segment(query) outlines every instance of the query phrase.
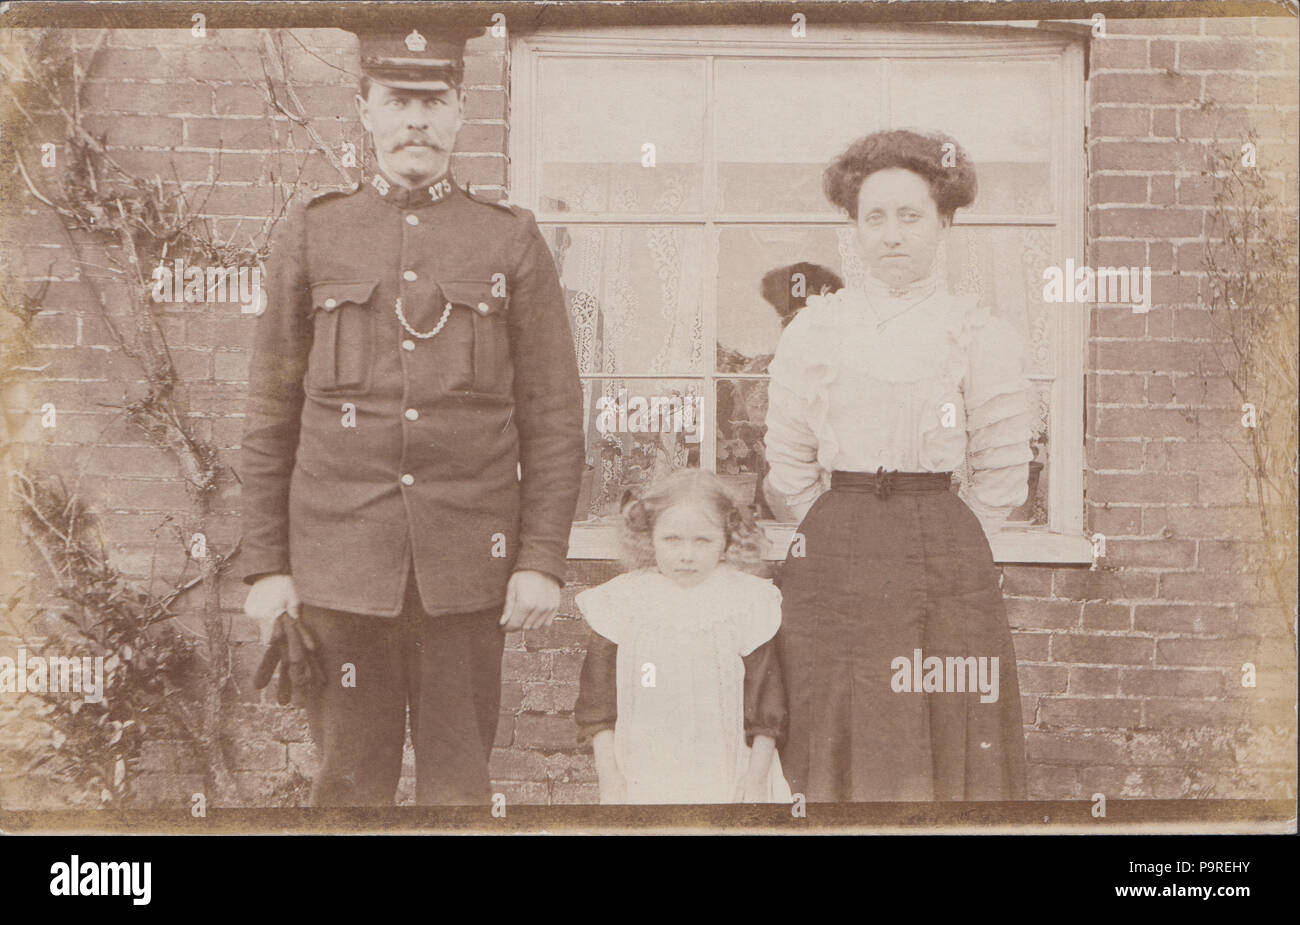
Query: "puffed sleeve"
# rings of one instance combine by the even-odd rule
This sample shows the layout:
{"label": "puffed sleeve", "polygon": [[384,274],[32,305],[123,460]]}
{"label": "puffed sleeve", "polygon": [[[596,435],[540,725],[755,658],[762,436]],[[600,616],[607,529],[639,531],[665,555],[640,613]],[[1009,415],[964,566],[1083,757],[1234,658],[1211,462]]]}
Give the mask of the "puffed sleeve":
{"label": "puffed sleeve", "polygon": [[617,703],[616,670],[618,646],[594,631],[590,635],[580,677],[578,697],[574,709],[574,717],[578,727],[578,742],[586,745],[598,732],[615,729],[617,717]]}
{"label": "puffed sleeve", "polygon": [[960,496],[979,519],[987,537],[992,538],[1002,526],[1010,512],[1025,502],[1028,490],[1028,463],[1032,460],[1028,383],[1023,372],[1023,340],[1012,325],[1002,319],[989,318],[974,331],[971,340],[967,374],[963,384],[967,415],[969,476]]}
{"label": "puffed sleeve", "polygon": [[629,602],[629,592],[632,575],[621,575],[608,582],[581,592],[575,596],[575,603],[589,627],[601,636],[616,644],[623,641],[622,628]]}
{"label": "puffed sleeve", "polygon": [[774,640],[768,640],[744,658],[744,685],[743,698],[745,734],[747,743],[751,744],[755,735],[767,735],[774,739],[779,746],[783,742],[787,728],[787,714],[786,697],[783,680]]}
{"label": "puffed sleeve", "polygon": [[801,521],[826,486],[818,461],[818,439],[810,422],[805,355],[808,345],[809,309],[804,309],[797,315],[783,333],[769,367],[768,408],[766,416],[765,457],[769,469],[764,482],[765,496],[775,516]]}

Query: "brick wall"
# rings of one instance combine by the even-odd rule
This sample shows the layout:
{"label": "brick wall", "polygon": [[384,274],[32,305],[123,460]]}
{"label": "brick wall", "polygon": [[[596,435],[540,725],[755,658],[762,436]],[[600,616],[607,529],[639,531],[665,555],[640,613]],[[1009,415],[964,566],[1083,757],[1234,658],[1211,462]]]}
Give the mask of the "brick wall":
{"label": "brick wall", "polygon": [[[1019,657],[1033,798],[1227,796],[1278,797],[1294,793],[1294,661],[1276,613],[1243,574],[1244,553],[1260,534],[1232,445],[1241,443],[1240,409],[1214,352],[1206,310],[1198,306],[1210,189],[1201,171],[1213,138],[1236,140],[1248,125],[1260,133],[1259,161],[1295,173],[1297,118],[1295,23],[1287,20],[1109,20],[1107,36],[1090,43],[1089,258],[1093,265],[1149,265],[1154,273],[1152,311],[1096,309],[1089,343],[1086,477],[1088,530],[1107,535],[1107,556],[1096,569],[1020,565],[1003,568],[1004,590]],[[113,30],[94,63],[85,100],[89,120],[128,170],[177,178],[201,200],[217,234],[240,243],[255,235],[280,204],[276,190],[301,181],[300,193],[340,185],[342,177],[313,146],[309,133],[272,109],[261,85],[257,32],[212,30],[202,42],[182,31]],[[52,282],[33,331],[43,371],[8,401],[25,426],[27,457],[72,479],[102,517],[115,563],[137,577],[178,575],[185,555],[166,530],[187,503],[174,463],[97,402],[120,403],[140,388],[86,287],[97,276],[110,312],[122,312],[121,297],[101,266],[75,264],[57,222],[28,197],[20,234],[4,233],[21,251],[29,286],[46,277]],[[498,788],[513,802],[592,802],[597,796],[590,757],[575,748],[572,715],[585,633],[572,605],[572,593],[613,576],[609,562],[573,562],[561,616],[551,628],[510,635],[503,668],[502,718],[491,769]],[[253,320],[234,307],[177,304],[158,313],[185,384],[190,420],[230,467],[236,465]],[[248,677],[260,654],[254,626],[240,614],[245,588],[230,580],[220,590],[232,627],[239,690],[232,763],[253,804],[289,794],[315,761],[300,715],[252,692]],[[354,110],[355,40],[341,31],[302,29],[284,40],[296,93],[316,135],[337,152],[363,138]],[[503,41],[486,36],[471,42],[467,57],[468,112],[453,165],[461,182],[495,194],[507,193],[507,52]],[[185,801],[194,790],[195,758],[179,745],[151,743],[142,762],[142,786],[151,802]],[[238,487],[231,479],[220,485],[209,522],[209,542],[226,549],[238,538]],[[55,431],[37,428],[35,411],[48,400],[61,409]],[[1238,680],[1243,661],[1259,665],[1259,688],[1244,690]],[[83,56],[94,35],[73,32]],[[182,612],[181,622],[197,632],[198,616]],[[412,792],[409,763],[401,793]]]}

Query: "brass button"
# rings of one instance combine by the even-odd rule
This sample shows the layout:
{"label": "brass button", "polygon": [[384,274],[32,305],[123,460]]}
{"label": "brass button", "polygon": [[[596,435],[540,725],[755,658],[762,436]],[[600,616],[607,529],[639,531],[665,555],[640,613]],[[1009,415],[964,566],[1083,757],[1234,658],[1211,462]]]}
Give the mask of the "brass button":
{"label": "brass button", "polygon": [[407,281],[414,281],[417,279],[417,275],[414,271],[410,270],[406,270],[403,274],[403,278]]}
{"label": "brass button", "polygon": [[416,421],[419,417],[419,413],[417,409],[412,408],[408,408],[404,413],[405,418],[410,421]]}
{"label": "brass button", "polygon": [[482,315],[488,314],[491,309],[487,303],[480,302],[477,307],[478,312]]}
{"label": "brass button", "polygon": [[402,484],[409,487],[413,485],[415,481],[414,476],[408,473],[401,476],[401,480]]}
{"label": "brass button", "polygon": [[415,348],[415,344],[413,340],[407,339],[402,341],[401,346],[403,350],[409,351],[413,351]]}
{"label": "brass button", "polygon": [[405,220],[408,225],[414,226],[419,224],[419,220],[417,216],[409,213],[405,216]]}
{"label": "brass button", "polygon": [[324,307],[328,308],[332,308],[336,307],[337,303],[336,299],[332,298],[327,298],[324,302]]}

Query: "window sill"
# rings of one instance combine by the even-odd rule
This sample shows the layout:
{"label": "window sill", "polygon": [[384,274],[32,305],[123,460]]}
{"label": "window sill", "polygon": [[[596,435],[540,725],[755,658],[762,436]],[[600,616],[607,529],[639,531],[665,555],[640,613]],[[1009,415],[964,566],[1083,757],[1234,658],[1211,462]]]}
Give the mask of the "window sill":
{"label": "window sill", "polygon": [[[991,545],[995,561],[1001,563],[1060,564],[1089,564],[1093,563],[1092,546],[1085,537],[1053,534],[1041,528],[1007,528],[994,537]],[[618,528],[614,523],[574,523],[570,536],[568,558],[612,560],[619,557]],[[764,559],[783,560],[796,525],[765,522],[759,523],[765,535]]]}

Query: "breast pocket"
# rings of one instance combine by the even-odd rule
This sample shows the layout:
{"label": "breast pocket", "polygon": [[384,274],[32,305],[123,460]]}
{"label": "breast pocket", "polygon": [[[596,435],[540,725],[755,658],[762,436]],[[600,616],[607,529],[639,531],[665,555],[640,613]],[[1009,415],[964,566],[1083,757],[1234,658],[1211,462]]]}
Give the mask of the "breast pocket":
{"label": "breast pocket", "polygon": [[439,337],[439,368],[442,385],[447,390],[502,395],[509,391],[512,382],[507,325],[507,297],[493,294],[492,280],[447,280],[438,282],[445,308],[450,306],[445,326]]}
{"label": "breast pocket", "polygon": [[305,385],[309,391],[361,393],[369,388],[375,340],[373,298],[378,280],[349,280],[345,281],[321,281],[312,284],[313,341]]}

